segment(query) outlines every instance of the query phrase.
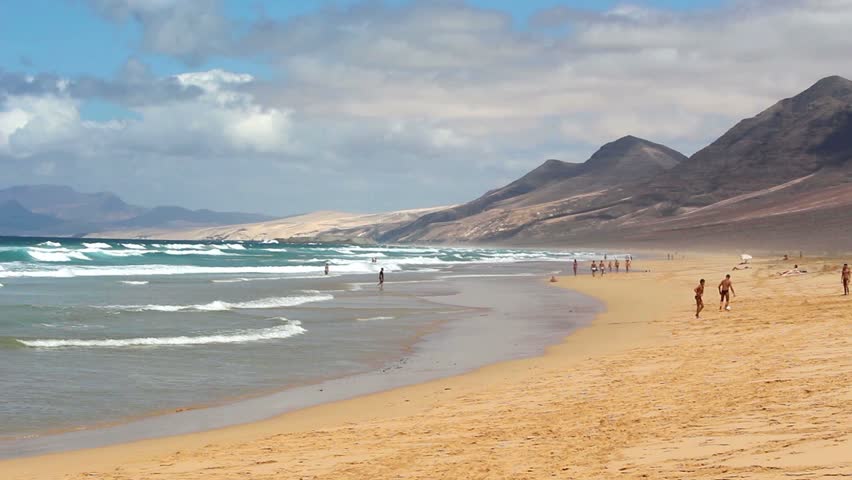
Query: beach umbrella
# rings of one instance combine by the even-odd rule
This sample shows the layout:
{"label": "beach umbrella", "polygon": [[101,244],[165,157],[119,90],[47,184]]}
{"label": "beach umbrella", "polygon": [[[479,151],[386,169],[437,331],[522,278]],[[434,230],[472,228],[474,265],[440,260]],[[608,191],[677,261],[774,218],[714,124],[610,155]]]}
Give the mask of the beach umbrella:
{"label": "beach umbrella", "polygon": [[751,255],[746,254],[742,254],[740,257],[743,262],[746,263],[753,258]]}

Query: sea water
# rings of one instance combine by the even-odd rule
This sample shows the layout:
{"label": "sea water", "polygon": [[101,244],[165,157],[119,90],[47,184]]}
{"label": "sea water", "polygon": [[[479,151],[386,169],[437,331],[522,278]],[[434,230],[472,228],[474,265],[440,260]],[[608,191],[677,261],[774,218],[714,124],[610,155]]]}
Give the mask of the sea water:
{"label": "sea water", "polygon": [[[57,431],[85,428],[188,407],[207,406],[384,368],[406,355],[419,338],[457,317],[476,314],[475,305],[454,305],[437,299],[458,293],[450,279],[478,279],[531,275],[567,268],[573,258],[596,258],[592,253],[510,249],[288,244],[269,242],[172,242],[158,241],[0,238],[0,439],[10,440]],[[383,267],[388,281],[383,290],[376,284],[377,274]],[[531,262],[540,267],[526,270],[510,267]]]}

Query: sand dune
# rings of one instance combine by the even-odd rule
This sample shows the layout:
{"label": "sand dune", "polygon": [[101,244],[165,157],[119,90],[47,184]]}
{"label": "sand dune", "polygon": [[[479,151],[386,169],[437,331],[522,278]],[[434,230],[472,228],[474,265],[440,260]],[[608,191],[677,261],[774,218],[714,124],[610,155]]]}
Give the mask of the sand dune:
{"label": "sand dune", "polygon": [[[466,375],[300,411],[265,422],[210,432],[88,451],[0,463],[6,479],[126,479],[149,478],[178,479],[288,478],[337,479],[419,478],[541,479],[546,478],[708,479],[731,478],[841,478],[852,475],[852,316],[848,311],[852,297],[840,297],[839,259],[796,261],[811,273],[786,279],[776,274],[792,265],[778,261],[758,261],[754,270],[733,272],[737,295],[731,312],[718,312],[713,288],[732,265],[726,257],[635,263],[634,268],[651,272],[611,275],[603,279],[561,277],[558,286],[577,289],[606,300],[608,310],[590,327],[573,334],[542,357],[500,364]],[[700,276],[708,279],[707,309],[702,320],[694,320],[691,289]]]}
{"label": "sand dune", "polygon": [[104,238],[134,238],[184,240],[266,240],[279,239],[329,241],[346,241],[357,242],[361,239],[371,241],[377,234],[400,224],[410,222],[422,215],[445,207],[435,207],[370,214],[359,214],[331,211],[322,211],[275,220],[257,223],[186,229],[142,229],[99,232],[89,236]]}

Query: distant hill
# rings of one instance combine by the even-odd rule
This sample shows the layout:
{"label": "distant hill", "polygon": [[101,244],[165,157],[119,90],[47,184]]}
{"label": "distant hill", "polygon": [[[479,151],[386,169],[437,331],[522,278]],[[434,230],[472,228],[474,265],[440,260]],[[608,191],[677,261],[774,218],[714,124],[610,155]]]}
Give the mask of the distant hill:
{"label": "distant hill", "polygon": [[6,229],[22,232],[37,232],[43,229],[57,226],[63,222],[55,217],[35,213],[27,209],[18,202],[14,200],[7,200],[4,202],[0,203],[0,220]]}
{"label": "distant hill", "polygon": [[0,190],[0,235],[55,235],[60,236],[77,235],[119,228],[145,227],[168,228],[181,228],[264,221],[273,218],[264,215],[204,210],[190,210],[179,207],[163,207],[147,208],[128,204],[114,194],[108,192],[82,193],[66,186],[52,185],[34,185],[30,186],[16,186]]}
{"label": "distant hill", "polygon": [[584,163],[578,164],[549,160],[517,181],[487,193],[478,199],[445,211],[439,211],[422,217],[411,224],[388,232],[382,239],[388,241],[433,241],[454,240],[477,241],[501,241],[512,237],[531,224],[555,218],[567,212],[581,212],[596,202],[605,193],[621,185],[645,181],[673,168],[686,159],[684,155],[668,147],[632,136],[626,136],[603,146]]}
{"label": "distant hill", "polygon": [[662,243],[694,246],[707,243],[737,245],[823,245],[827,248],[852,249],[852,241],[847,239],[852,232],[852,81],[835,75],[821,80],[797,96],[782,100],[754,117],[743,120],[711,144],[688,158],[666,147],[629,136],[604,146],[582,165],[550,160],[520,179],[468,203],[447,210],[434,212],[388,232],[379,240],[389,242],[491,242],[521,244],[539,244],[628,245]]}
{"label": "distant hill", "polygon": [[[730,248],[783,248],[793,252],[803,247],[852,252],[852,81],[836,76],[824,78],[798,95],[782,100],[752,118],[741,120],[717,140],[688,158],[668,147],[629,135],[604,145],[585,162],[579,164],[550,159],[517,180],[466,203],[450,207],[381,215],[314,214],[270,222],[176,231],[142,229],[135,233],[163,238],[207,238],[256,239],[285,238],[394,243],[490,243],[520,245],[623,246],[657,246],[693,248],[709,245]],[[144,217],[136,220],[140,225],[147,223]],[[167,222],[180,223],[174,215]]]}

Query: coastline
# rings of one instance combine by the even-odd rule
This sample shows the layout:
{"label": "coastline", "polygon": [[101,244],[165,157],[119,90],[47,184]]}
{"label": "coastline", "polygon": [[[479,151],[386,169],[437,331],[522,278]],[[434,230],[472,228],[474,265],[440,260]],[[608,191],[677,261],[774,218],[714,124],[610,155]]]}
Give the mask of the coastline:
{"label": "coastline", "polygon": [[[845,299],[835,295],[835,272],[818,260],[808,259],[812,275],[782,279],[771,273],[785,266],[771,260],[756,264],[756,269],[734,273],[740,295],[731,314],[714,312],[714,296],[707,294],[705,319],[694,321],[689,293],[696,276],[706,276],[711,284],[731,268],[729,259],[690,256],[689,260],[641,262],[630,275],[611,275],[603,279],[561,277],[559,285],[602,299],[608,308],[587,327],[577,330],[541,356],[493,364],[466,374],[300,410],[257,423],[198,433],[0,463],[7,478],[136,478],[156,474],[162,478],[232,478],[240,473],[262,478],[301,476],[309,478],[436,478],[549,478],[553,476],[591,478],[717,478],[724,473],[774,479],[787,473],[814,477],[850,471],[852,413],[842,409],[852,373],[848,332],[852,317],[839,313]],[[796,293],[805,286],[818,299],[809,301]]]}
{"label": "coastline", "polygon": [[[272,388],[265,392],[224,399],[204,405],[187,405],[83,428],[74,428],[0,441],[0,461],[77,450],[206,431],[266,420],[288,412],[460,374],[497,362],[537,355],[567,334],[590,321],[601,306],[594,300],[579,294],[566,296],[543,287],[544,270],[551,264],[519,264],[508,268],[525,272],[533,270],[541,273],[505,273],[494,275],[470,267],[449,275],[443,273],[435,278],[402,281],[393,285],[387,293],[393,298],[413,295],[436,310],[455,311],[427,324],[411,324],[418,334],[402,345],[402,356],[389,358],[364,371],[330,376],[299,384]],[[524,299],[532,299],[544,307],[534,321],[515,331],[512,320],[519,312],[518,304]],[[479,345],[481,340],[487,340],[488,349]],[[572,312],[566,317],[561,312]]]}

